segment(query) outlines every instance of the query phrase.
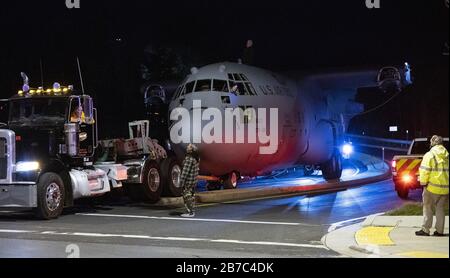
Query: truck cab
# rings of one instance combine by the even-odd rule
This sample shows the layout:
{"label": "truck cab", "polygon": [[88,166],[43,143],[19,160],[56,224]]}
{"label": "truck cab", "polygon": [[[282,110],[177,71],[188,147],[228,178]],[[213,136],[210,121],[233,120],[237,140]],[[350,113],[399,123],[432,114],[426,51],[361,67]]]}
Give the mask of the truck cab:
{"label": "truck cab", "polygon": [[64,87],[55,82],[53,88],[47,89],[39,88],[33,89],[26,86],[10,99],[2,102],[2,113],[5,122],[0,124],[0,207],[17,208],[32,208],[38,217],[44,219],[50,219],[57,218],[65,207],[73,205],[73,200],[80,198],[102,195],[110,191],[114,188],[121,187],[121,182],[127,179],[127,170],[124,166],[112,163],[95,163],[94,156],[98,143],[96,111],[91,97],[85,94],[80,95],[75,92],[72,86]]}

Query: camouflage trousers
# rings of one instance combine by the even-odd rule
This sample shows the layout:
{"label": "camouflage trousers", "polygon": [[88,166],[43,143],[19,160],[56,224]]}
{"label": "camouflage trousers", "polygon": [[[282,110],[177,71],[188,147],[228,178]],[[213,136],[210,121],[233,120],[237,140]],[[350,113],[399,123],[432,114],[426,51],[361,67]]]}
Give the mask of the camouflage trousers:
{"label": "camouflage trousers", "polygon": [[184,185],[183,188],[183,194],[184,204],[186,209],[188,213],[194,213],[195,209],[195,186],[191,185]]}

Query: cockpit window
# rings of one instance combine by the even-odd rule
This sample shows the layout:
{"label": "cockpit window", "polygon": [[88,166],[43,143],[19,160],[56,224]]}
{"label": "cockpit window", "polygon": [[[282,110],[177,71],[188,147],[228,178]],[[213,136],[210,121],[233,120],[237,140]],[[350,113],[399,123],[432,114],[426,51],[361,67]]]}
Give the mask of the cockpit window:
{"label": "cockpit window", "polygon": [[228,84],[226,80],[219,80],[215,79],[213,80],[212,91],[222,92],[226,92],[228,93],[230,91],[228,87]]}
{"label": "cockpit window", "polygon": [[240,74],[241,79],[244,81],[249,81],[247,77],[243,74]]}
{"label": "cockpit window", "polygon": [[253,86],[247,77],[243,74],[239,74],[235,73],[236,74],[229,73],[228,76],[230,79],[230,92],[231,92],[237,95],[257,95],[257,94]]}
{"label": "cockpit window", "polygon": [[184,85],[182,85],[178,87],[175,93],[173,98],[175,99],[179,98],[182,94],[183,93]]}
{"label": "cockpit window", "polygon": [[241,81],[241,78],[239,74],[233,74],[235,82],[236,81]]}
{"label": "cockpit window", "polygon": [[193,92],[194,87],[195,83],[195,81],[194,81],[187,83],[185,87],[185,91],[184,94],[188,94]]}
{"label": "cockpit window", "polygon": [[212,80],[208,79],[206,80],[197,80],[197,82],[195,88],[195,92],[206,92],[211,91],[211,84]]}

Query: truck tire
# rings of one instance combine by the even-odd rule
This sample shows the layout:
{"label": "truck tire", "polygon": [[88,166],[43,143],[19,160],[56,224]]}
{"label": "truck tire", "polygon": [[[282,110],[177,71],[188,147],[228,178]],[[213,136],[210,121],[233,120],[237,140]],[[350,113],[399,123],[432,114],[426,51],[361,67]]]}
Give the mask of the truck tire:
{"label": "truck tire", "polygon": [[409,193],[409,189],[405,188],[397,188],[397,190],[396,188],[397,194],[400,198],[405,200],[408,199]]}
{"label": "truck tire", "polygon": [[324,179],[328,181],[340,179],[342,174],[342,158],[339,152],[337,151],[336,151],[330,160],[325,163],[321,165],[322,174]]}
{"label": "truck tire", "polygon": [[49,172],[41,175],[38,182],[37,187],[37,208],[34,209],[34,212],[37,218],[45,220],[55,219],[60,216],[64,208],[65,192],[64,184],[60,176],[55,173]]}
{"label": "truck tire", "polygon": [[144,200],[150,203],[155,203],[159,201],[161,197],[162,190],[161,175],[160,167],[156,161],[150,161],[145,164],[143,171],[143,183],[141,186],[143,190],[143,194]]}
{"label": "truck tire", "polygon": [[223,185],[224,189],[236,189],[238,185],[238,181],[240,177],[238,173],[236,172],[232,172],[225,177]]}
{"label": "truck tire", "polygon": [[161,166],[162,183],[163,191],[162,195],[170,197],[180,197],[182,194],[182,187],[180,182],[181,174],[182,169],[175,156],[170,156],[162,161]]}

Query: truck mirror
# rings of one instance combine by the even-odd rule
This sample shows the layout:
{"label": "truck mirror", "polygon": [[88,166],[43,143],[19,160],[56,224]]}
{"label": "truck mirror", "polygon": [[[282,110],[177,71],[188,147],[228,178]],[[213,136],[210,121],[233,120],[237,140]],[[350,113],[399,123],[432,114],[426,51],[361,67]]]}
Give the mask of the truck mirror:
{"label": "truck mirror", "polygon": [[83,110],[85,117],[86,124],[87,123],[93,123],[94,121],[94,120],[93,101],[91,97],[87,96],[82,96],[82,102]]}

